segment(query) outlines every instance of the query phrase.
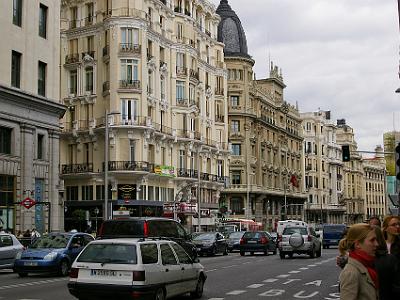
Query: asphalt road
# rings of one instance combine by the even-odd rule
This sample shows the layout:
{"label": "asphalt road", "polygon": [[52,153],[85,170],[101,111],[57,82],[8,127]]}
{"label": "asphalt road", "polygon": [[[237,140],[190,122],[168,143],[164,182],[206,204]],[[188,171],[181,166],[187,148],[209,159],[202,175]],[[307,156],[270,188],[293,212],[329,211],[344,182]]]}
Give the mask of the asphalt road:
{"label": "asphalt road", "polygon": [[[202,257],[201,262],[204,266],[208,277],[205,286],[205,290],[202,299],[209,300],[221,300],[226,299],[239,300],[244,299],[248,300],[257,299],[280,299],[284,300],[291,299],[339,299],[338,288],[338,278],[340,270],[335,264],[335,258],[337,254],[337,249],[323,250],[322,257],[310,259],[306,256],[295,256],[291,259],[280,260],[279,255],[271,255],[267,256],[259,255],[242,257],[237,253],[231,253],[227,256]],[[49,275],[31,275],[26,278],[20,278],[10,270],[0,270],[0,300],[63,300],[76,299],[69,294],[67,287],[68,278],[56,277]],[[181,296],[174,300],[188,300],[190,296]]]}

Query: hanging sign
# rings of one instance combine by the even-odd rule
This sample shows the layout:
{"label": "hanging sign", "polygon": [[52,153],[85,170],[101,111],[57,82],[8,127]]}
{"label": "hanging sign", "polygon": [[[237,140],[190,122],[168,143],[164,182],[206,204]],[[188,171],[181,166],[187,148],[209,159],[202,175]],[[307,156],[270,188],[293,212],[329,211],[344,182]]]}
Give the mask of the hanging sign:
{"label": "hanging sign", "polygon": [[24,206],[25,208],[29,209],[36,204],[36,201],[35,200],[30,198],[31,197],[27,197],[22,201],[21,201],[20,205]]}

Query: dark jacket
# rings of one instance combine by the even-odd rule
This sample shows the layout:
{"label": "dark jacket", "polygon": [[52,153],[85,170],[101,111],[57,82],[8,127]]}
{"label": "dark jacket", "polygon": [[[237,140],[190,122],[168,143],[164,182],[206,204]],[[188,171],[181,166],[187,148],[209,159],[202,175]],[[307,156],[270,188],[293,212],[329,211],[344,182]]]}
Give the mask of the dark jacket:
{"label": "dark jacket", "polygon": [[399,259],[395,256],[390,254],[386,254],[388,255],[377,256],[375,262],[375,266],[378,274],[379,282],[379,292],[380,300],[385,300],[400,299],[400,263]]}

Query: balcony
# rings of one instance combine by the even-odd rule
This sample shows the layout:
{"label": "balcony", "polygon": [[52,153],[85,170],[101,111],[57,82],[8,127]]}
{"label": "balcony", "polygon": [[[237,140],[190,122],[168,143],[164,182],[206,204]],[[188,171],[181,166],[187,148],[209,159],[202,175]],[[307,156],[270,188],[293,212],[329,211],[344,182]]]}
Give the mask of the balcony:
{"label": "balcony", "polygon": [[84,18],[84,22],[85,26],[88,26],[93,25],[94,21],[93,23],[93,16],[89,15],[88,17]]}
{"label": "balcony", "polygon": [[178,138],[185,138],[197,140],[201,141],[201,133],[199,132],[189,130],[181,129],[176,129],[175,128],[174,133]]}
{"label": "balcony", "polygon": [[75,54],[70,54],[66,55],[65,60],[65,64],[69,64],[78,63],[79,61],[79,54],[77,53],[73,53]]}
{"label": "balcony", "polygon": [[137,44],[129,43],[120,43],[120,52],[122,53],[126,53],[141,54],[141,45]]}
{"label": "balcony", "polygon": [[[150,118],[149,117],[137,116],[121,116],[120,114],[117,114],[109,116],[109,125],[112,126],[127,126],[125,125],[134,126],[147,127],[152,126],[152,123]],[[96,122],[97,126],[95,127],[104,127],[105,125],[105,117],[101,117],[96,119]]]}
{"label": "balcony", "polygon": [[160,133],[165,133],[163,134],[171,135],[172,137],[173,129],[164,125],[156,123],[154,123],[155,130]]}
{"label": "balcony", "polygon": [[64,175],[69,174],[73,174],[84,173],[93,172],[93,163],[85,163],[81,164],[63,164],[61,168],[61,174]]}
{"label": "balcony", "polygon": [[141,82],[138,80],[120,80],[119,83],[119,87],[122,89],[127,89],[140,90],[141,88]]}
{"label": "balcony", "polygon": [[199,79],[199,73],[196,71],[192,69],[190,69],[189,75],[190,79],[194,79],[198,81]]}
{"label": "balcony", "polygon": [[176,72],[177,76],[182,76],[186,77],[187,75],[187,68],[178,66],[176,68]]}
{"label": "balcony", "polygon": [[[108,164],[108,170],[112,172],[113,171],[129,171],[144,172],[148,172],[153,173],[154,171],[154,164],[142,161],[109,161]],[[105,163],[103,161],[103,173],[105,168]]]}
{"label": "balcony", "polygon": [[198,171],[193,169],[178,168],[177,171],[177,177],[186,178],[190,178],[197,179],[198,177]]}
{"label": "balcony", "polygon": [[72,29],[77,28],[77,20],[70,20],[69,23],[69,29]]}
{"label": "balcony", "polygon": [[177,100],[176,98],[176,102],[177,106],[184,107],[188,107],[188,100],[186,99],[182,99],[178,98]]}

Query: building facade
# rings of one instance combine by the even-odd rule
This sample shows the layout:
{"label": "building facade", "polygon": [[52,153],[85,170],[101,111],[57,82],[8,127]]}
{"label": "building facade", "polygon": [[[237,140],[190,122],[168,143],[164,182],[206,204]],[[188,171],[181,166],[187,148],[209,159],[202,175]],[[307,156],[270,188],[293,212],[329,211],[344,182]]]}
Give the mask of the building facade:
{"label": "building facade", "polygon": [[[217,26],[220,19],[211,3],[203,0],[157,0],[137,1],[115,0],[80,1],[63,1],[61,9],[61,40],[62,78],[61,93],[64,103],[69,107],[64,119],[64,128],[61,145],[61,175],[65,185],[66,226],[73,226],[78,216],[83,213],[87,222],[105,217],[104,199],[108,198],[112,204],[108,211],[128,212],[131,216],[144,215],[157,215],[162,208],[174,208],[173,202],[182,202],[178,214],[184,224],[194,229],[199,220],[193,216],[200,201],[201,220],[203,227],[216,225],[212,214],[218,210],[219,195],[227,181],[228,135],[227,122],[228,110],[226,98],[227,75],[225,70],[223,44],[217,41]],[[103,188],[107,180],[108,189]]]}
{"label": "building facade", "polygon": [[344,223],[344,215],[346,211],[342,201],[343,195],[343,167],[341,146],[336,143],[336,127],[331,120],[330,111],[316,111],[318,112],[301,113],[304,141],[304,156],[305,174],[304,187],[308,194],[308,199],[306,207],[306,216],[305,220],[310,223],[332,223],[337,224]]}
{"label": "building facade", "polygon": [[29,229],[36,227],[38,231],[53,230],[62,230],[63,226],[61,222],[63,211],[62,204],[59,200],[59,138],[60,134],[59,121],[66,109],[59,102],[59,37],[60,1],[46,0],[15,0],[13,1],[3,1],[0,13],[0,36],[7,37],[0,46],[0,61],[1,65],[0,76],[0,225],[13,231]]}
{"label": "building facade", "polygon": [[260,223],[269,230],[273,230],[281,218],[302,219],[304,204],[306,197],[301,183],[303,179],[302,170],[303,163],[302,152],[301,120],[297,108],[285,101],[283,93],[285,86],[281,72],[272,64],[267,78],[258,80],[254,78],[253,68],[255,61],[248,55],[246,36],[239,19],[226,0],[222,0],[216,11],[222,17],[218,27],[218,40],[225,45],[224,52],[226,67],[228,71],[228,86],[229,142],[231,146],[231,155],[229,165],[230,186],[224,190],[221,206],[226,208],[227,212],[226,217],[252,219]]}

